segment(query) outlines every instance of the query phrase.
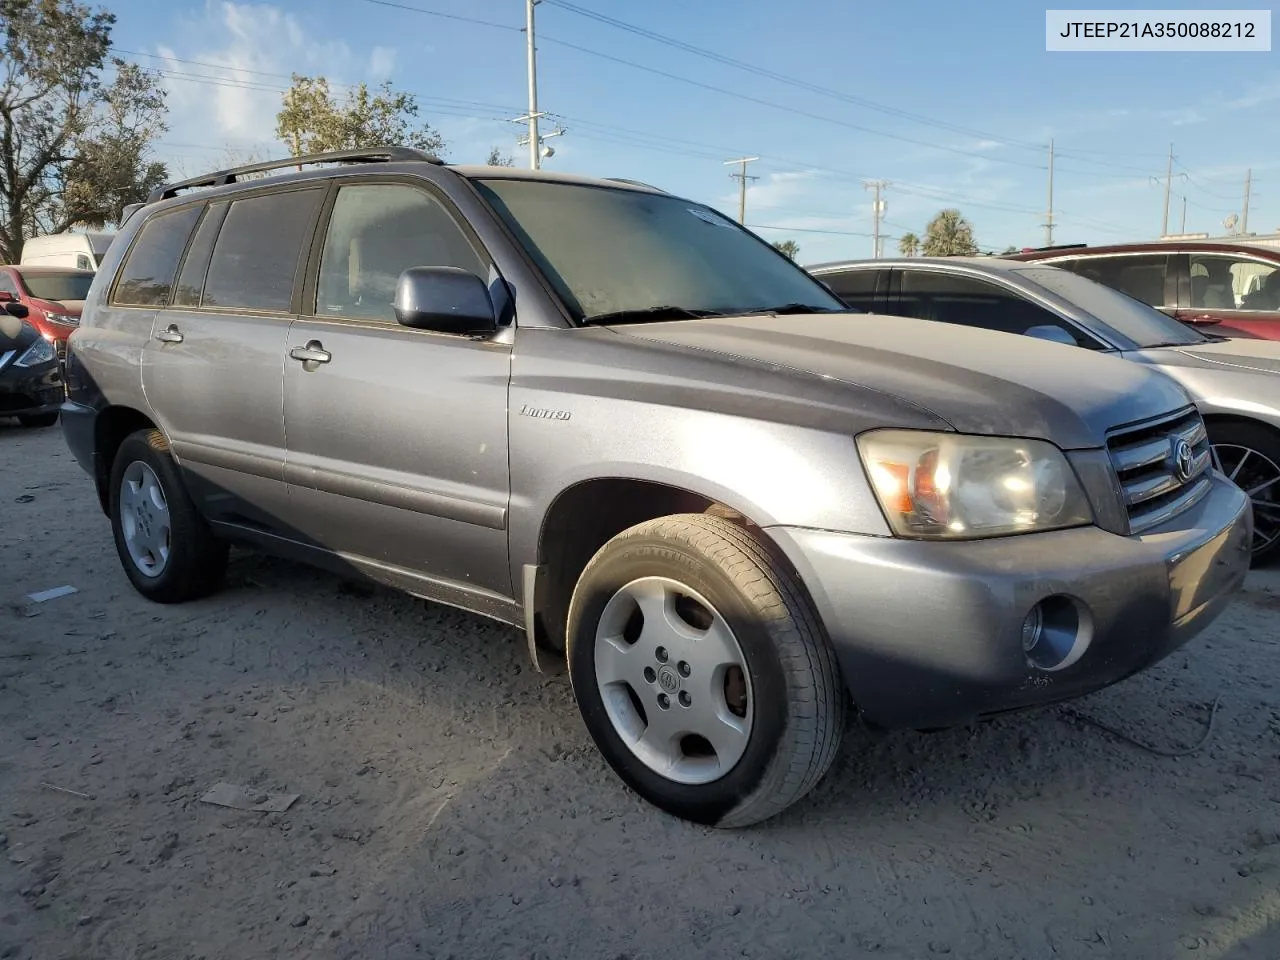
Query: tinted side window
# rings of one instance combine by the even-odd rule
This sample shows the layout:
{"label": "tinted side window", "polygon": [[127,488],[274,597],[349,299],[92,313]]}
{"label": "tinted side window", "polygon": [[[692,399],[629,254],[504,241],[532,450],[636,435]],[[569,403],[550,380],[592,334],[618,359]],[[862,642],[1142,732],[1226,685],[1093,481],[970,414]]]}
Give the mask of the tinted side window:
{"label": "tinted side window", "polygon": [[486,279],[488,271],[460,228],[441,204],[418,188],[399,184],[369,184],[340,188],[330,220],[319,270],[316,314],[395,322],[393,303],[397,280],[404,270],[416,266],[448,266],[461,268]]}
{"label": "tinted side window", "polygon": [[819,279],[827,285],[842,301],[851,306],[869,311],[873,310],[876,305],[875,293],[879,277],[884,273],[879,270],[856,270],[845,273],[823,275]]}
{"label": "tinted side window", "polygon": [[137,238],[120,269],[112,302],[120,305],[161,306],[167,304],[179,262],[201,209],[195,206],[156,216],[143,225]]}
{"label": "tinted side window", "polygon": [[1064,332],[1079,346],[1094,347],[1095,343],[1077,332],[1072,324],[1043,308],[1006,289],[983,280],[934,272],[902,270],[898,306],[892,311],[901,315],[1022,335],[1033,327],[1050,326]]}
{"label": "tinted side window", "polygon": [[172,304],[178,306],[199,306],[214,244],[228,209],[228,203],[216,203],[209,206],[196,231],[180,273]]}
{"label": "tinted side window", "polygon": [[1217,310],[1231,310],[1238,309],[1271,311],[1280,310],[1280,269],[1275,265],[1236,256],[1212,254],[1192,253],[1189,258],[1191,292],[1190,305],[1194,309]]}
{"label": "tinted side window", "polygon": [[1174,304],[1166,304],[1165,283],[1169,258],[1163,254],[1153,255],[1127,255],[1111,257],[1090,257],[1055,265],[1061,265],[1080,275],[1113,288],[1151,306],[1159,307]]}
{"label": "tinted side window", "polygon": [[232,202],[214,246],[201,302],[203,306],[250,309],[268,312],[289,312],[291,305],[295,277],[304,243],[309,239],[312,224],[323,190],[309,189],[250,197]]}

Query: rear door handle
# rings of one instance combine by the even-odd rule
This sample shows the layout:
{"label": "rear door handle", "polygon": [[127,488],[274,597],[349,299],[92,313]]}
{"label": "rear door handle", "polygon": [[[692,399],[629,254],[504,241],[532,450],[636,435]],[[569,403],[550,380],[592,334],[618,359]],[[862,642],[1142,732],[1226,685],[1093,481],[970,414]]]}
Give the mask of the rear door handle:
{"label": "rear door handle", "polygon": [[289,355],[293,359],[306,363],[328,363],[331,359],[331,354],[323,349],[321,342],[317,340],[311,340],[303,347],[296,347],[291,350]]}
{"label": "rear door handle", "polygon": [[182,334],[175,325],[171,324],[167,329],[157,332],[154,338],[158,341],[168,343],[178,343],[183,342],[184,338]]}

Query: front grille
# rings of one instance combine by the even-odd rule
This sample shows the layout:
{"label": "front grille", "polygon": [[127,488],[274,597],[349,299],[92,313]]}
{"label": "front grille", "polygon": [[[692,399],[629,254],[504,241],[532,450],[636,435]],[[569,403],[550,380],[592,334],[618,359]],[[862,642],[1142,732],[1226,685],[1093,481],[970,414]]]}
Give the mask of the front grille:
{"label": "front grille", "polygon": [[[1159,419],[1113,431],[1108,437],[1108,449],[1120,486],[1129,520],[1130,532],[1136,534],[1158,526],[1190,508],[1207,494],[1211,487],[1211,451],[1204,423],[1198,411],[1190,409]],[[1179,464],[1179,453],[1185,440],[1188,449]]]}

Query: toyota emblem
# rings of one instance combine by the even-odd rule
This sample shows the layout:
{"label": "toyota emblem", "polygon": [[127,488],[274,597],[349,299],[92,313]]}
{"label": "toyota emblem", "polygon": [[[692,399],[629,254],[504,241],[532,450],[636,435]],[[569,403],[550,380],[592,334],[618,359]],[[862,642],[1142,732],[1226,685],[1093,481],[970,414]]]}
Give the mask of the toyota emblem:
{"label": "toyota emblem", "polygon": [[1174,456],[1176,475],[1181,482],[1185,483],[1191,478],[1195,463],[1195,456],[1192,446],[1185,440],[1178,440],[1174,448]]}

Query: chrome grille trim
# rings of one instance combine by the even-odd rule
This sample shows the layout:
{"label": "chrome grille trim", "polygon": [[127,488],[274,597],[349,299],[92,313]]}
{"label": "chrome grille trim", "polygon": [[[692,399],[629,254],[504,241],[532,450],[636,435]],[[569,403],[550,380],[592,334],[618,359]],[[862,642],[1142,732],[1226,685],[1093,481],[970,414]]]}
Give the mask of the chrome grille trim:
{"label": "chrome grille trim", "polygon": [[[1210,476],[1212,457],[1203,420],[1196,409],[1188,408],[1167,416],[1113,430],[1108,434],[1107,447],[1128,515],[1130,534],[1138,534],[1167,522],[1197,504],[1213,487]],[[1179,474],[1176,453],[1182,440],[1192,449],[1187,477]]]}

